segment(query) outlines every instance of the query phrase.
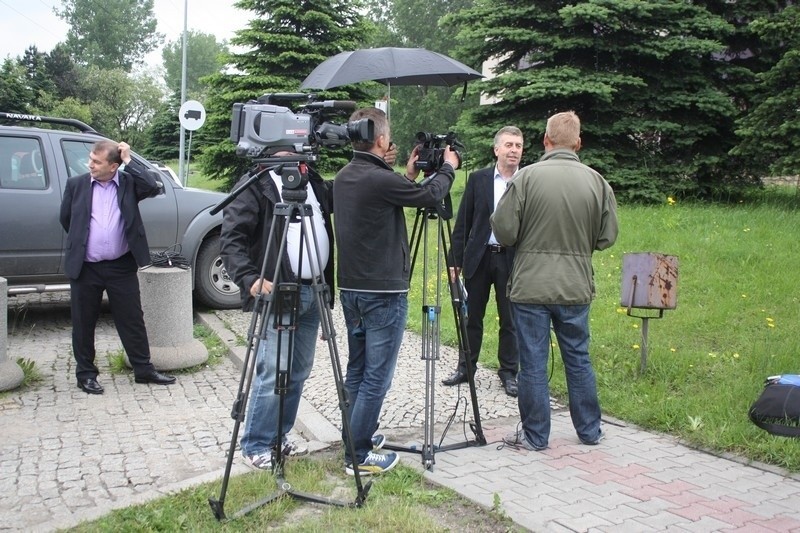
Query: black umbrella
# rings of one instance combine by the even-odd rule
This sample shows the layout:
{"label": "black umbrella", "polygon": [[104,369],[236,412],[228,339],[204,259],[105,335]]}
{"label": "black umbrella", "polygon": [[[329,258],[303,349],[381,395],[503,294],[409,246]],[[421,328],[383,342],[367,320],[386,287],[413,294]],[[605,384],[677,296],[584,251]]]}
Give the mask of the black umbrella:
{"label": "black umbrella", "polygon": [[407,48],[386,47],[343,52],[326,60],[315,68],[301,84],[301,89],[326,89],[371,80],[388,85],[428,85],[449,86],[483,77],[479,72],[447,56],[420,48]]}
{"label": "black umbrella", "polygon": [[483,78],[479,72],[447,56],[421,48],[408,48],[384,47],[343,52],[329,58],[316,67],[301,84],[300,89],[326,89],[366,81],[376,81],[387,85],[389,101],[392,85],[426,85],[449,86],[464,82],[466,91],[466,81]]}

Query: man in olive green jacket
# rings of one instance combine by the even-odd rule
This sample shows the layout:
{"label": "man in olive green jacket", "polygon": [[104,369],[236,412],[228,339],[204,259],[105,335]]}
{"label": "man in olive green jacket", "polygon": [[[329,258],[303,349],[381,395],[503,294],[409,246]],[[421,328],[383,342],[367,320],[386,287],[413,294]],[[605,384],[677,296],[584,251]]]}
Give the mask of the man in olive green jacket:
{"label": "man in olive green jacket", "polygon": [[547,370],[551,323],[555,332],[565,368],[572,421],[581,442],[590,445],[597,444],[602,436],[600,425],[601,413],[597,395],[596,380],[589,356],[589,307],[594,294],[592,255],[595,250],[603,250],[614,244],[618,232],[615,197],[610,186],[600,174],[580,162],[577,153],[581,146],[579,118],[573,111],[550,116],[544,138],[545,155],[537,163],[520,170],[501,199],[491,219],[493,231],[501,245],[516,247],[516,254],[508,288],[520,352],[520,369],[518,377],[518,400],[523,429],[507,438],[507,442],[533,450],[542,450],[548,446],[550,427],[550,412]]}

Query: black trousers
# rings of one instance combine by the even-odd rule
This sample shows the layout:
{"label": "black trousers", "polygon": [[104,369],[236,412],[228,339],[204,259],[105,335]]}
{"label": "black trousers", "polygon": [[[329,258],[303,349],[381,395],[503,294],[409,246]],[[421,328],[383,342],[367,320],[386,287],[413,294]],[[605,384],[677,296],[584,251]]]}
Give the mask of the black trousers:
{"label": "black trousers", "polygon": [[95,330],[101,311],[103,291],[107,293],[114,323],[125,351],[137,377],[155,370],[150,361],[149,345],[142,310],[137,272],[138,268],[133,255],[129,253],[117,259],[97,262],[85,262],[78,278],[70,281],[71,293],[72,340],[73,352],[76,362],[76,379],[95,378],[99,372],[95,364]]}
{"label": "black trousers", "polygon": [[[475,369],[480,354],[484,331],[484,317],[492,286],[494,287],[495,297],[499,318],[498,358],[500,366],[498,373],[502,381],[516,377],[519,363],[519,356],[510,304],[506,292],[510,267],[505,252],[499,253],[490,252],[488,246],[474,275],[463,281],[468,294],[467,303],[468,312],[467,327],[467,340],[469,344],[471,369]],[[466,363],[463,359],[459,361],[459,370],[466,372]]]}

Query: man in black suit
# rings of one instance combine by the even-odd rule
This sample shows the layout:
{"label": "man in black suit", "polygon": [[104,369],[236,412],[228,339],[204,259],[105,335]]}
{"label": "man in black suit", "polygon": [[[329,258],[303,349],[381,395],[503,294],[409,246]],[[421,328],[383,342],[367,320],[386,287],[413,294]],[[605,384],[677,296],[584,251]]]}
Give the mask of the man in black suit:
{"label": "man in black suit", "polygon": [[[142,311],[137,273],[138,267],[150,264],[149,249],[138,205],[139,200],[157,195],[159,185],[142,165],[132,159],[129,144],[103,140],[95,143],[89,157],[89,173],[68,178],[60,210],[60,222],[67,234],[65,257],[65,272],[70,281],[71,295],[72,341],[78,387],[90,394],[103,394],[103,389],[97,380],[98,370],[95,364],[95,329],[100,314],[103,291],[107,293],[115,325],[135,375],[136,383],[171,384],[176,378],[157,372],[150,361],[149,345]],[[118,169],[124,161],[125,171]]]}
{"label": "man in black suit", "polygon": [[[467,295],[467,340],[470,351],[470,368],[475,371],[482,344],[484,316],[492,285],[494,289],[499,319],[498,359],[500,364],[498,374],[507,394],[513,397],[517,396],[518,349],[506,289],[512,266],[514,250],[499,245],[492,232],[490,218],[499,200],[519,166],[523,151],[523,136],[518,127],[506,126],[498,131],[494,139],[494,151],[497,161],[495,166],[476,171],[469,176],[451,237],[453,260],[450,275],[454,280],[459,274],[463,275]],[[462,355],[456,370],[441,382],[450,387],[467,381],[467,363]]]}

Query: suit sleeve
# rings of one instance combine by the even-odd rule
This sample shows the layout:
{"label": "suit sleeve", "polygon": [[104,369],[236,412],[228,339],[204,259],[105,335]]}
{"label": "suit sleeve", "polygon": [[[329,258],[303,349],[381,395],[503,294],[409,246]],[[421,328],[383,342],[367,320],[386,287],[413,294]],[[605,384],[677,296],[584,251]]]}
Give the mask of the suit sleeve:
{"label": "suit sleeve", "polygon": [[60,222],[65,232],[69,232],[71,220],[71,214],[73,190],[72,184],[73,180],[69,179],[66,184],[60,208]]}
{"label": "suit sleeve", "polygon": [[472,228],[475,206],[475,199],[476,177],[474,173],[469,176],[464,193],[461,200],[455,224],[451,238],[451,246],[455,266],[462,267],[464,260],[464,250]]}
{"label": "suit sleeve", "polygon": [[131,159],[131,162],[125,166],[125,171],[134,179],[134,190],[137,201],[156,196],[160,192],[160,187],[152,172],[135,159]]}

